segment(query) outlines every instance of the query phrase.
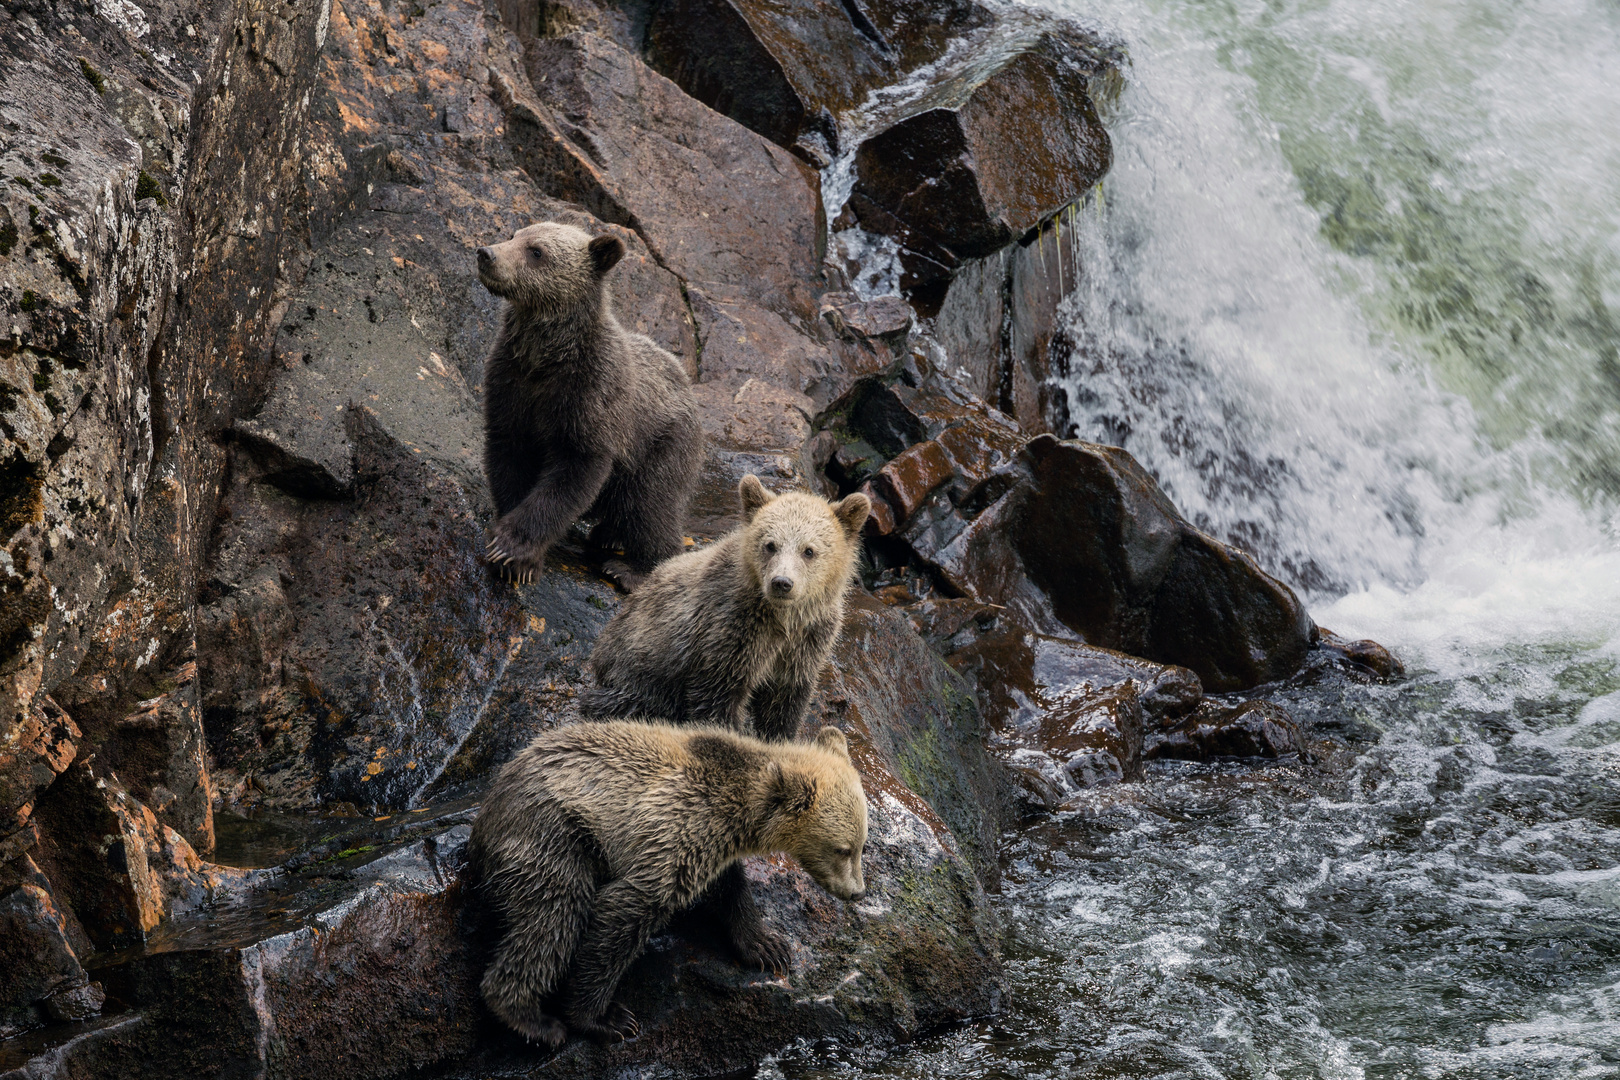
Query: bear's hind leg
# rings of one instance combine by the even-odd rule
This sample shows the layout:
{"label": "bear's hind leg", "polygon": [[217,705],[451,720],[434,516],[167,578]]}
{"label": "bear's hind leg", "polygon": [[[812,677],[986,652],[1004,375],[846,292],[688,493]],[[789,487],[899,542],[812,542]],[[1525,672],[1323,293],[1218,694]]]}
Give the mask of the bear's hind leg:
{"label": "bear's hind leg", "polygon": [[571,972],[566,1018],[570,1029],[603,1041],[629,1040],[639,1034],[639,1024],[631,1011],[612,999],[625,970],[639,957],[651,935],[667,921],[669,912],[652,889],[626,878],[605,886],[597,893],[590,924],[578,946]]}
{"label": "bear's hind leg", "polygon": [[696,482],[700,448],[684,435],[671,434],[660,439],[648,452],[640,469],[621,478],[603,509],[602,534],[623,544],[626,561],[633,570],[644,574],[659,563],[684,551],[683,531],[690,498]]}
{"label": "bear's hind leg", "polygon": [[508,865],[487,887],[501,912],[506,931],[481,981],[481,991],[490,1010],[511,1028],[530,1039],[555,1048],[567,1037],[564,1022],[546,1012],[543,1004],[559,989],[590,918],[596,891],[597,865],[573,830],[554,822],[555,828],[537,828],[542,844],[520,864]]}

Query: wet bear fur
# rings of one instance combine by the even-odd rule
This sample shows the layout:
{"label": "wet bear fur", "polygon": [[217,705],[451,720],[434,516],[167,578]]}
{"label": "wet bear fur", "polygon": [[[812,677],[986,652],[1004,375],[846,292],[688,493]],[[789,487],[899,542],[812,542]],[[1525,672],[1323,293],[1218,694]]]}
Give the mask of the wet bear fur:
{"label": "wet bear fur", "polygon": [[[814,495],[794,493],[774,496],[751,474],[738,485],[743,524],[710,547],[663,562],[636,588],[600,635],[589,662],[596,682],[580,696],[581,714],[588,719],[631,715],[687,724],[714,724],[751,732],[769,741],[793,738],[805,718],[812,693],[836,642],[857,564],[860,532],[871,507],[866,495],[854,494],[833,505]],[[782,971],[791,959],[786,943],[764,924],[740,864],[726,870],[701,904],[746,965]]]}
{"label": "wet bear fur", "polygon": [[866,801],[842,733],[829,726],[810,743],[766,743],[724,729],[615,721],[557,728],[538,737],[503,768],[484,801],[470,838],[471,872],[482,899],[500,920],[504,933],[482,980],[482,995],[494,1014],[523,1036],[556,1048],[570,1032],[608,1040],[634,1037],[640,1025],[614,995],[620,979],[654,934],[742,856],[787,851],[827,892],[849,901],[864,896],[861,856],[867,835]]}
{"label": "wet bear fur", "polygon": [[542,223],[519,230],[511,240],[477,250],[479,280],[494,294],[507,300],[502,325],[485,369],[485,469],[497,512],[488,546],[489,558],[517,580],[531,580],[543,567],[545,552],[579,517],[595,517],[592,543],[604,549],[621,545],[632,570],[642,572],[682,550],[685,513],[701,462],[702,438],[696,403],[686,373],[676,358],[644,336],[626,331],[615,318],[606,276],[626,252],[622,240],[611,235],[595,237],[566,224]]}

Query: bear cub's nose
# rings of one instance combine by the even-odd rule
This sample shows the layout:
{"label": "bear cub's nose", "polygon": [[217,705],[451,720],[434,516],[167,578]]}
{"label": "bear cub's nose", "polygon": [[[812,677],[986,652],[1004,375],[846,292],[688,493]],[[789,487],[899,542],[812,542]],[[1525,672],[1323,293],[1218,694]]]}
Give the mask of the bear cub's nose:
{"label": "bear cub's nose", "polygon": [[479,247],[476,251],[476,256],[478,264],[481,269],[488,267],[493,261],[493,254],[489,246]]}
{"label": "bear cub's nose", "polygon": [[793,589],[793,580],[784,576],[775,576],[770,583],[772,595],[778,597],[786,597],[790,595]]}
{"label": "bear cub's nose", "polygon": [[865,889],[860,891],[852,892],[848,898],[850,902],[858,902],[864,899],[866,893]]}

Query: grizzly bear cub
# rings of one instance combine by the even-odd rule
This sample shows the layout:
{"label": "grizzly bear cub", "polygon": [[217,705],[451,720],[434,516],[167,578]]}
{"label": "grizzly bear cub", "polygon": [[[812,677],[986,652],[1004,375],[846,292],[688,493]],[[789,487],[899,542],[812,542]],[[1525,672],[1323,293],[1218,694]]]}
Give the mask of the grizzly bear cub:
{"label": "grizzly bear cub", "polygon": [[[600,634],[589,662],[597,682],[580,696],[581,713],[587,719],[634,716],[747,730],[750,716],[754,733],[765,739],[791,739],[804,720],[813,690],[835,644],[856,566],[859,534],[871,507],[866,495],[853,494],[834,504],[813,495],[792,493],[774,497],[750,474],[738,485],[743,524],[710,547],[663,562],[636,589]],[[781,971],[791,959],[785,941],[765,926],[739,863],[724,872],[702,902],[744,964]]]}
{"label": "grizzly bear cub", "polygon": [[580,517],[596,517],[592,543],[603,548],[622,545],[632,570],[643,571],[682,550],[684,517],[701,461],[702,439],[695,398],[680,362],[645,336],[625,331],[615,317],[605,277],[626,252],[617,236],[595,237],[568,225],[545,223],[523,228],[509,241],[477,249],[478,277],[490,292],[507,300],[502,325],[485,370],[485,470],[498,515],[487,548],[489,558],[517,581],[529,581],[542,569],[546,549]]}
{"label": "grizzly bear cub", "polygon": [[541,734],[501,770],[473,826],[470,849],[473,879],[504,923],[504,934],[482,981],[482,994],[494,1014],[525,1037],[557,1047],[571,1031],[603,1039],[630,1038],[640,1031],[633,1013],[613,999],[619,980],[652,936],[742,856],[787,851],[825,890],[845,900],[860,900],[865,890],[861,859],[867,835],[866,801],[843,736],[836,728],[824,728],[813,743],[766,743],[721,729],[617,721],[560,728]]}
{"label": "grizzly bear cub", "polygon": [[665,561],[624,602],[598,638],[589,662],[597,683],[582,694],[581,709],[586,717],[641,716],[679,723],[712,723],[746,731],[751,716],[753,732],[766,739],[792,738],[804,718],[816,682],[835,644],[856,565],[859,534],[871,507],[867,496],[856,493],[833,505],[813,494],[791,493],[773,497],[753,474],[738,485],[743,524],[709,547]]}

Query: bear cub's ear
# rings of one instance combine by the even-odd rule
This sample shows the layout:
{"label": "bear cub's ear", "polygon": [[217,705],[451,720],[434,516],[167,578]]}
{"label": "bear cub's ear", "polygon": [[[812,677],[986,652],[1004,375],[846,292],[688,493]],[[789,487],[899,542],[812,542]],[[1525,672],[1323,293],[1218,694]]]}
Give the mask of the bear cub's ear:
{"label": "bear cub's ear", "polygon": [[846,497],[832,507],[834,514],[840,522],[847,536],[853,540],[860,532],[871,510],[870,499],[864,494],[857,492]]}
{"label": "bear cub's ear", "polygon": [[757,511],[775,498],[764,486],[757,476],[749,474],[743,477],[738,488],[742,514],[744,522],[750,522]]}
{"label": "bear cub's ear", "polygon": [[626,252],[625,243],[618,237],[611,234],[592,238],[588,244],[588,251],[594,272],[598,276],[604,275],[621,260]]}
{"label": "bear cub's ear", "polygon": [[815,740],[816,745],[824,750],[838,754],[847,760],[850,758],[847,741],[842,731],[836,727],[824,726],[819,732]]}
{"label": "bear cub's ear", "polygon": [[785,771],[780,762],[772,762],[770,768],[770,798],[776,810],[790,817],[797,817],[809,812],[815,803],[816,787],[815,780],[807,775]]}

